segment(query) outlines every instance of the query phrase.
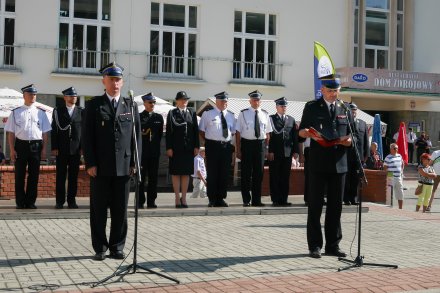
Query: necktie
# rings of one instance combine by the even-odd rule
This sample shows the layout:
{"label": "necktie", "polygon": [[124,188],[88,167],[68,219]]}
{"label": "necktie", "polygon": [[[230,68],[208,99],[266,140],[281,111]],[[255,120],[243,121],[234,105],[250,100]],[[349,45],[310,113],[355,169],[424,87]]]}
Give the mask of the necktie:
{"label": "necktie", "polygon": [[222,134],[225,139],[228,137],[228,131],[227,124],[226,120],[222,111],[221,112],[221,118],[222,130]]}
{"label": "necktie", "polygon": [[116,110],[117,106],[117,103],[115,98],[113,98],[112,101],[113,108]]}
{"label": "necktie", "polygon": [[257,139],[260,137],[260,124],[258,114],[258,110],[256,110],[255,113],[254,127],[255,135]]}
{"label": "necktie", "polygon": [[335,118],[335,111],[334,104],[330,104],[330,113],[332,120]]}

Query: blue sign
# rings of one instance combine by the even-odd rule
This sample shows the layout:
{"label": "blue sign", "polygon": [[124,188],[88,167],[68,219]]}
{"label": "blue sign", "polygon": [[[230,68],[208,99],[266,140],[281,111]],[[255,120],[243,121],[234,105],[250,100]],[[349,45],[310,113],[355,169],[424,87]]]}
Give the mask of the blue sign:
{"label": "blue sign", "polygon": [[368,76],[363,74],[358,73],[358,74],[353,75],[352,78],[354,81],[359,82],[366,82],[368,80]]}

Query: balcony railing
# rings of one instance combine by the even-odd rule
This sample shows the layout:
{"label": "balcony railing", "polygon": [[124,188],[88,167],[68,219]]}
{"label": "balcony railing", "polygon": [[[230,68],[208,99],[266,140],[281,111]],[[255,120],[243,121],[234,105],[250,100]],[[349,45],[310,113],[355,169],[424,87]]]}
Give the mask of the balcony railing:
{"label": "balcony railing", "polygon": [[202,71],[203,60],[199,58],[193,57],[166,56],[164,55],[148,55],[148,75],[155,77],[176,78],[180,78],[201,79]]}
{"label": "balcony railing", "polygon": [[115,59],[115,53],[104,51],[83,50],[71,49],[56,49],[56,71],[58,72],[80,74],[96,74],[98,70]]}
{"label": "balcony railing", "polygon": [[16,58],[18,47],[11,45],[0,45],[0,68],[5,69],[13,69],[13,70],[17,69]]}
{"label": "balcony railing", "polygon": [[233,69],[232,75],[234,81],[246,83],[260,83],[277,84],[281,84],[282,76],[282,64],[269,63],[257,62],[233,61]]}

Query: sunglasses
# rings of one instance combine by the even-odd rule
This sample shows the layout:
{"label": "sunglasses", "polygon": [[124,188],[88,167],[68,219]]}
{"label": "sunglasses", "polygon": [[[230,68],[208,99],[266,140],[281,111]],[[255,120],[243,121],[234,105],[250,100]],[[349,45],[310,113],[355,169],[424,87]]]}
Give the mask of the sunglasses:
{"label": "sunglasses", "polygon": [[152,102],[148,102],[148,104],[155,104],[157,102],[153,101]]}

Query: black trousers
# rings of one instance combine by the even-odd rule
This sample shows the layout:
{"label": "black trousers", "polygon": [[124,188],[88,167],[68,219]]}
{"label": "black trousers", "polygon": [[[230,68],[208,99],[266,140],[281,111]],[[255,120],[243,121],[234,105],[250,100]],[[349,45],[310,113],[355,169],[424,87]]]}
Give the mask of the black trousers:
{"label": "black trousers", "polygon": [[325,227],[324,227],[326,243],[325,248],[328,249],[333,249],[339,246],[339,243],[342,238],[341,220],[340,222],[342,207],[342,195],[344,191],[345,173],[325,173],[314,171],[309,172],[310,178],[310,193],[308,209],[307,228],[307,238],[309,250],[314,250],[316,247],[323,248],[323,238],[321,230],[321,224],[320,220],[322,212],[324,194],[327,194],[327,202],[325,220]]}
{"label": "black trousers", "polygon": [[[147,206],[154,206],[157,195],[158,174],[159,164],[159,157],[146,157],[148,158],[143,158],[142,163],[141,176],[141,180],[139,188],[139,206],[143,206],[147,201]],[[145,185],[147,182],[147,186],[146,190],[147,194],[145,197]]]}
{"label": "black trousers", "polygon": [[228,181],[230,174],[232,158],[232,145],[229,143],[223,143],[211,140],[205,140],[207,167],[206,165],[208,178],[207,185],[207,195],[210,203],[216,203],[220,202],[227,197],[227,193]]}
{"label": "black trousers", "polygon": [[263,177],[264,159],[264,140],[249,140],[241,138],[241,191],[243,203],[247,204],[248,203],[257,204],[261,203],[261,193]]}
{"label": "black trousers", "polygon": [[292,161],[292,157],[286,157],[275,157],[274,160],[269,163],[270,185],[270,191],[271,199],[274,204],[285,204],[288,200],[289,188],[290,174]]}
{"label": "black trousers", "polygon": [[[127,232],[127,208],[129,193],[129,176],[98,176],[96,177],[91,177],[90,215],[91,235],[93,248],[96,253],[105,252],[108,248],[111,251],[123,250],[125,244]],[[106,232],[107,218],[107,209],[110,208],[111,223],[109,240],[107,240]]]}
{"label": "black trousers", "polygon": [[80,153],[72,155],[68,154],[59,154],[56,158],[56,203],[62,205],[66,202],[66,176],[68,181],[67,184],[67,200],[68,204],[75,203],[75,200],[77,192],[77,183],[79,170],[80,160]]}
{"label": "black trousers", "polygon": [[310,193],[310,189],[309,184],[310,186],[309,179],[309,152],[310,148],[309,147],[305,147],[304,150],[304,180],[305,178],[304,187],[304,202],[307,203],[308,203],[309,193]]}
{"label": "black trousers", "polygon": [[[26,207],[24,206],[34,205],[36,201],[39,176],[42,145],[42,140],[26,141],[16,139],[14,147],[17,155],[15,163],[15,183],[16,205]],[[28,172],[26,190],[25,187],[26,167]]]}
{"label": "black trousers", "polygon": [[357,171],[358,167],[358,163],[356,161],[357,159],[355,155],[351,155],[350,157],[349,155],[348,166],[348,171],[346,175],[345,183],[345,187],[343,201],[345,202],[349,202],[354,203],[357,201],[359,189],[359,185],[360,179],[359,175]]}
{"label": "black trousers", "polygon": [[413,163],[414,149],[414,143],[408,143],[408,155],[409,153],[408,163]]}

